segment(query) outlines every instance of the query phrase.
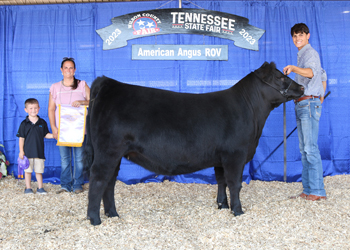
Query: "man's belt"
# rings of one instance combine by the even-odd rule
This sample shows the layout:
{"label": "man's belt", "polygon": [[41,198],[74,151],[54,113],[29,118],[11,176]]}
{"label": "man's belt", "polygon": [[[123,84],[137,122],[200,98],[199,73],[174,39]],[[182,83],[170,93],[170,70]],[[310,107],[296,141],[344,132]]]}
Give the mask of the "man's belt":
{"label": "man's belt", "polygon": [[319,98],[319,96],[316,96],[311,95],[307,96],[303,96],[301,97],[296,101],[298,102],[308,99],[312,99]]}

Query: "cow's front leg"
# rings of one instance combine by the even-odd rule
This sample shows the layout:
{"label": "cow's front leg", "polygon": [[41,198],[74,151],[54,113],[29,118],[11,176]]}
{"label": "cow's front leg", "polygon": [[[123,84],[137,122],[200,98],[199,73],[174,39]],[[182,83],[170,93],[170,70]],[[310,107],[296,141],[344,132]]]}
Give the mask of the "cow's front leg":
{"label": "cow's front leg", "polygon": [[226,188],[227,186],[224,175],[224,169],[221,167],[214,167],[216,179],[218,186],[217,199],[218,209],[225,209],[229,208],[227,199]]}
{"label": "cow's front leg", "polygon": [[116,210],[115,204],[114,193],[115,185],[119,170],[121,161],[118,164],[118,165],[113,176],[109,182],[103,195],[103,201],[105,213],[106,216],[110,217],[114,217],[119,216]]}
{"label": "cow's front leg", "polygon": [[242,214],[244,214],[241,204],[239,195],[242,187],[242,176],[243,168],[242,171],[233,171],[229,174],[227,175],[225,170],[225,173],[227,184],[229,188],[230,194],[230,204],[232,213],[236,216],[238,216]]}
{"label": "cow's front leg", "polygon": [[243,212],[239,196],[242,185],[241,184],[241,178],[238,178],[232,181],[228,181],[228,185],[230,192],[230,197],[231,201],[230,204],[232,213],[236,216],[238,216],[242,214],[244,214],[244,212]]}
{"label": "cow's front leg", "polygon": [[224,172],[225,179],[230,192],[230,204],[232,213],[236,216],[244,214],[241,204],[239,195],[242,187],[242,177],[244,166],[244,160],[246,159],[246,155],[242,151],[238,151],[234,153],[225,157],[223,162]]}

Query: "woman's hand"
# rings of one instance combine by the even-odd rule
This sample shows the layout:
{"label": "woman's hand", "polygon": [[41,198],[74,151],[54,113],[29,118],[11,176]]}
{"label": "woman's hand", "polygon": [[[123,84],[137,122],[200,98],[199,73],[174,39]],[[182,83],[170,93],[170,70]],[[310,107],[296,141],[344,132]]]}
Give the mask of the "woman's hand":
{"label": "woman's hand", "polygon": [[55,126],[53,129],[52,127],[52,132],[53,138],[57,140],[58,138],[58,130]]}
{"label": "woman's hand", "polygon": [[74,101],[72,104],[73,107],[80,107],[81,103],[80,102],[82,101]]}
{"label": "woman's hand", "polygon": [[72,104],[73,107],[80,107],[82,105],[88,105],[89,103],[89,101],[85,100],[81,100],[77,101],[74,101]]}
{"label": "woman's hand", "polygon": [[74,101],[71,105],[74,107],[80,107],[82,105],[87,105],[87,106],[89,105],[90,95],[90,90],[89,86],[85,83],[85,88],[86,100],[80,100]]}

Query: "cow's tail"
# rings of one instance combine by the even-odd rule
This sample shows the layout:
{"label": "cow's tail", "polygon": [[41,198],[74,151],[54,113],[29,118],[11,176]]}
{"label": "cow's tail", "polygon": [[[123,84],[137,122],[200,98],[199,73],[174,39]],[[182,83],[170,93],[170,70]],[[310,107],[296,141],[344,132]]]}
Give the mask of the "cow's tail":
{"label": "cow's tail", "polygon": [[94,149],[92,144],[91,135],[90,123],[91,119],[94,109],[94,104],[99,92],[101,83],[103,79],[103,78],[99,77],[94,80],[94,81],[91,86],[90,93],[90,98],[89,105],[88,114],[86,118],[86,138],[84,150],[84,169],[88,177],[89,177],[90,173],[90,171],[94,158]]}

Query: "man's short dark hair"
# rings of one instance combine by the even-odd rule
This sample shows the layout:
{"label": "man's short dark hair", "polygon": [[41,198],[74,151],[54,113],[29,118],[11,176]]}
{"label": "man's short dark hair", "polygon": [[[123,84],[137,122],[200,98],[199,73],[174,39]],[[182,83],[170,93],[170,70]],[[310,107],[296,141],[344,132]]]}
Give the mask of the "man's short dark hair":
{"label": "man's short dark hair", "polygon": [[39,106],[39,103],[37,99],[33,98],[30,98],[25,101],[25,106],[26,108],[28,104],[38,104]]}
{"label": "man's short dark hair", "polygon": [[299,24],[295,24],[291,29],[291,36],[293,37],[294,34],[304,33],[307,34],[309,33],[309,29],[307,25],[303,23],[297,23]]}

